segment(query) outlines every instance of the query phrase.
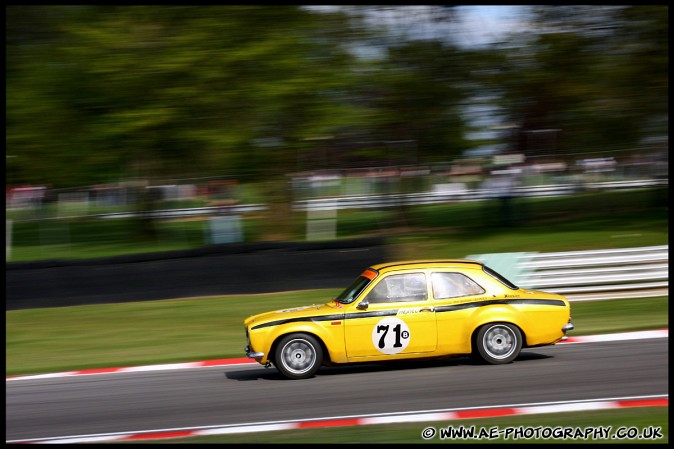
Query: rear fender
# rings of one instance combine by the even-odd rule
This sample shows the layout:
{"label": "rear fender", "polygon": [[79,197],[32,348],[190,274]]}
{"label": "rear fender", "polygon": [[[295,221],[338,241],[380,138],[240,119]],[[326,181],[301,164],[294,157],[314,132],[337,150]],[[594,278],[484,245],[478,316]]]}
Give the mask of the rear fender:
{"label": "rear fender", "polygon": [[[524,344],[526,344],[526,333],[522,327],[524,322],[523,314],[514,307],[506,304],[500,304],[484,307],[479,309],[470,317],[468,327],[470,330],[473,337],[476,334],[479,328],[486,324],[491,323],[499,322],[512,324],[519,328],[522,333],[524,340]],[[472,337],[471,339],[471,346],[472,344]]]}

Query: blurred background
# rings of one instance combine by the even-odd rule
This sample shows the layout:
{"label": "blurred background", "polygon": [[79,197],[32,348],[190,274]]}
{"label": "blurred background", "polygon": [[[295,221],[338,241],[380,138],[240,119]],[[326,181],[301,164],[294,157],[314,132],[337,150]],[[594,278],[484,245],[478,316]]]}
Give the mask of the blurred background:
{"label": "blurred background", "polygon": [[664,6],[190,6],[79,6],[6,6],[6,262],[85,258],[193,248],[208,245],[270,241],[322,241],[369,236],[387,238],[394,258],[455,257],[501,251],[556,251],[668,244],[668,7]]}

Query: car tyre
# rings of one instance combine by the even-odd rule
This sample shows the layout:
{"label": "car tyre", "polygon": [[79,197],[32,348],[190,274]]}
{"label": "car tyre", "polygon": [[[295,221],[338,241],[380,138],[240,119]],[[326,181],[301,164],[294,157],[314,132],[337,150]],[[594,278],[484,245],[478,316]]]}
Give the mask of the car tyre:
{"label": "car tyre", "polygon": [[316,338],[307,334],[300,334],[296,333],[285,336],[281,339],[276,347],[275,354],[275,366],[286,378],[293,379],[303,379],[311,377],[316,373],[323,363],[323,352],[322,347]]}
{"label": "car tyre", "polygon": [[521,350],[523,341],[521,332],[516,326],[506,323],[490,323],[481,327],[477,333],[475,341],[477,353],[482,360],[490,364],[506,364],[512,362],[519,354]]}

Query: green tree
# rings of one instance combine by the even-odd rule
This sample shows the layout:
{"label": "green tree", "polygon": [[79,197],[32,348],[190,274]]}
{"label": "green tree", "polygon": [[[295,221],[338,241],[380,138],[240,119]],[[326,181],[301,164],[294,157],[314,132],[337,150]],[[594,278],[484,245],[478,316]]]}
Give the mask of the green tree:
{"label": "green tree", "polygon": [[[352,58],[347,46],[350,35],[346,19],[340,14],[316,14],[297,7],[188,6],[8,7],[7,146],[16,155],[15,182],[47,183],[56,186],[80,185],[132,176],[148,178],[234,174],[259,178],[288,172],[298,151],[308,151],[304,138],[352,122],[356,110],[342,99],[341,91],[347,89]],[[258,145],[259,141],[277,142],[273,145]]]}
{"label": "green tree", "polygon": [[[668,41],[667,7],[613,6],[541,6],[533,9],[533,27],[497,47],[484,58],[492,65],[492,70],[485,70],[481,79],[484,84],[498,93],[508,121],[520,126],[519,150],[572,153],[636,148],[645,136],[666,133],[668,86],[667,81]],[[534,132],[543,129],[559,129],[544,142],[536,140]]]}

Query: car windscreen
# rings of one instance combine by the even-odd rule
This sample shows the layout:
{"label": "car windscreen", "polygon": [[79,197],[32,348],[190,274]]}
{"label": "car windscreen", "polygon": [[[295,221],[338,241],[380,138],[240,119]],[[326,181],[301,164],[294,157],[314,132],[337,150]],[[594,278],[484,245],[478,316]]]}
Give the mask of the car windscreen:
{"label": "car windscreen", "polygon": [[345,304],[349,304],[355,300],[355,299],[372,280],[364,276],[360,276],[355,280],[341,293],[334,300],[341,303]]}
{"label": "car windscreen", "polygon": [[492,269],[488,267],[483,265],[483,268],[484,272],[490,275],[509,288],[513,290],[518,290],[519,288],[514,284],[504,277]]}

